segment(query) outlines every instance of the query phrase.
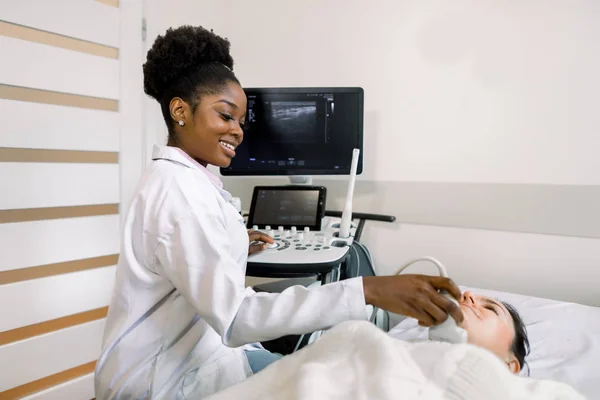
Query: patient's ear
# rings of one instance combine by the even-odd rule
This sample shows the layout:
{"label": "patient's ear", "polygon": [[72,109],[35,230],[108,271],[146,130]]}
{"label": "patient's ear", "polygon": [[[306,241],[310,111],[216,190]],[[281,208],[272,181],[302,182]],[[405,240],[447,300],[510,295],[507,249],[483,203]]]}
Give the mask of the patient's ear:
{"label": "patient's ear", "polygon": [[509,370],[516,375],[520,372],[521,368],[519,361],[516,358],[513,354],[509,354],[509,359],[505,362]]}

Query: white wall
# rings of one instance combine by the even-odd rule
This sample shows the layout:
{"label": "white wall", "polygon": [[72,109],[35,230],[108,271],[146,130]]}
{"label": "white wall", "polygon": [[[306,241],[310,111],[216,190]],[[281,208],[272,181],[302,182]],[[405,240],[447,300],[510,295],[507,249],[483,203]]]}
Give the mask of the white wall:
{"label": "white wall", "polygon": [[[356,210],[397,214],[400,222],[392,226],[370,225],[364,240],[374,251],[379,273],[391,273],[400,262],[416,255],[433,255],[445,262],[458,283],[600,305],[596,284],[600,279],[600,159],[600,113],[596,112],[600,90],[600,23],[600,3],[593,0],[512,2],[386,0],[370,1],[267,1],[225,3],[217,1],[149,0],[150,24],[155,33],[186,23],[206,26],[231,40],[236,72],[244,86],[362,86],[365,91],[365,171],[357,184]],[[275,179],[237,179],[225,179],[230,190],[248,202],[252,185],[282,182]],[[338,208],[343,190],[335,178],[316,181],[333,188],[328,208]]]}
{"label": "white wall", "polygon": [[145,104],[145,95],[143,91],[143,78],[141,66],[146,57],[146,53],[142,38],[143,0],[120,0],[121,19],[120,28],[120,47],[121,53],[120,71],[122,78],[120,82],[120,91],[121,95],[120,108],[121,133],[120,138],[120,160],[121,173],[120,178],[121,200],[121,225],[123,225],[130,202],[146,164],[144,149],[145,141],[145,134],[144,130],[145,120],[144,108]]}

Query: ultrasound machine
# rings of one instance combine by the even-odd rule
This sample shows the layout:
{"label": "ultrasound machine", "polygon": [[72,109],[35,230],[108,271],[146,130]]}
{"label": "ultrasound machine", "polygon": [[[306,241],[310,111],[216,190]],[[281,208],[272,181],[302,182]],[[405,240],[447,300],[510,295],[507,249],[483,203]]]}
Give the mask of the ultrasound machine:
{"label": "ultrasound machine", "polygon": [[[265,232],[276,240],[264,251],[248,256],[247,276],[270,278],[292,278],[254,287],[256,291],[279,292],[292,285],[325,284],[350,277],[374,275],[371,257],[367,248],[359,241],[366,221],[394,222],[394,216],[358,213],[353,213],[352,206],[355,176],[363,171],[363,134],[364,94],[362,88],[346,87],[342,88],[246,88],[247,114],[243,143],[236,149],[236,155],[229,167],[219,170],[223,176],[289,176],[290,185],[255,187],[247,219],[247,227]],[[327,210],[327,187],[312,185],[312,176],[347,175],[349,179],[344,210]],[[273,352],[288,353],[301,346],[302,339],[288,337],[263,345]]]}

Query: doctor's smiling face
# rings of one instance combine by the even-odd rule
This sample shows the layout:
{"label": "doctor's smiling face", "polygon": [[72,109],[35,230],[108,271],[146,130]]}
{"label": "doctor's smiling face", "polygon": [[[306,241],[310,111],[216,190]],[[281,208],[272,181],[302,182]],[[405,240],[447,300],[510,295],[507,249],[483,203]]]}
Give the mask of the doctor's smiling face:
{"label": "doctor's smiling face", "polygon": [[[220,92],[201,95],[195,104],[189,104],[179,97],[172,99],[170,103],[170,114],[174,121],[173,131],[170,135],[169,144],[181,148],[198,162],[205,166],[208,164],[220,167],[228,167],[235,154],[235,150],[241,143],[243,139],[243,127],[246,115],[246,97],[244,91],[237,82],[229,81],[223,87]],[[183,126],[178,122],[183,120]]]}
{"label": "doctor's smiling face", "polygon": [[460,304],[464,319],[461,325],[468,333],[468,343],[487,349],[504,361],[513,373],[517,373],[524,367],[524,360],[529,346],[525,327],[519,315],[513,307],[507,304],[488,297],[477,295],[467,291],[463,293]]}
{"label": "doctor's smiling face", "polygon": [[246,96],[237,78],[233,72],[233,60],[229,51],[230,45],[227,40],[202,27],[184,26],[175,29],[169,29],[164,36],[159,36],[148,53],[146,62],[143,66],[145,93],[157,100],[169,133],[168,145],[180,148],[197,161],[205,166],[209,164],[221,167],[228,167],[235,154],[235,149],[243,140],[243,127],[246,111]]}

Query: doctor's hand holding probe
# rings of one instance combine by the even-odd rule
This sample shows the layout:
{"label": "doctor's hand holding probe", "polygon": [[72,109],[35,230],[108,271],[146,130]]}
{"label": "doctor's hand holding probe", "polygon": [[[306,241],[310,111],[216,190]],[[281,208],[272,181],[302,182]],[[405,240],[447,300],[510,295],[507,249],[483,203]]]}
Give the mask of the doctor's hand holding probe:
{"label": "doctor's hand holding probe", "polygon": [[459,300],[461,292],[448,278],[417,275],[354,278],[309,289],[302,286],[291,287],[280,293],[256,293],[245,285],[245,273],[248,254],[262,249],[264,245],[249,247],[251,241],[273,242],[271,238],[259,232],[248,232],[241,216],[230,203],[231,195],[225,191],[219,178],[208,170],[206,166],[228,167],[243,139],[247,101],[244,91],[234,73],[228,41],[201,27],[182,26],[159,36],[149,51],[143,68],[145,93],[157,100],[168,131],[168,145],[154,147],[152,162],[146,169],[133,196],[125,221],[114,289],[106,322],[101,352],[95,371],[96,398],[100,400],[131,398],[173,399],[202,398],[241,381],[281,357],[265,350],[258,342],[293,334],[304,334],[328,328],[345,321],[367,319],[366,304],[415,318],[425,325],[440,324],[450,316],[460,323],[463,318],[460,308],[437,291],[443,289]]}

